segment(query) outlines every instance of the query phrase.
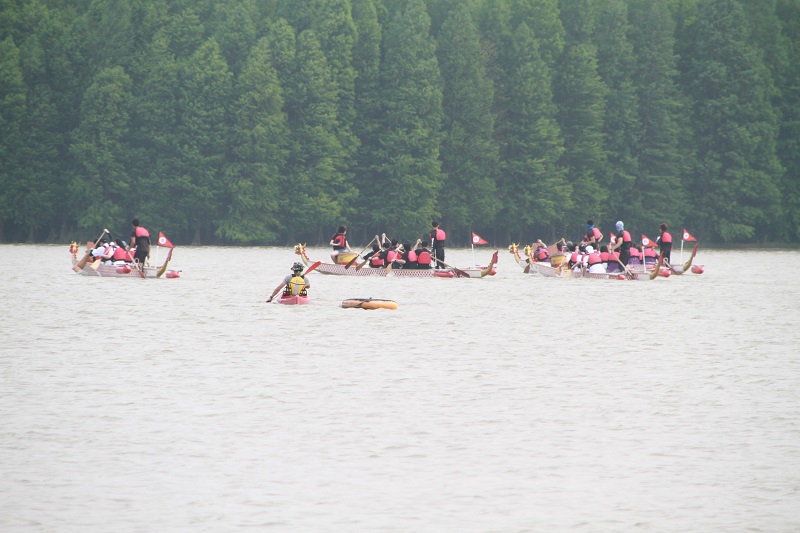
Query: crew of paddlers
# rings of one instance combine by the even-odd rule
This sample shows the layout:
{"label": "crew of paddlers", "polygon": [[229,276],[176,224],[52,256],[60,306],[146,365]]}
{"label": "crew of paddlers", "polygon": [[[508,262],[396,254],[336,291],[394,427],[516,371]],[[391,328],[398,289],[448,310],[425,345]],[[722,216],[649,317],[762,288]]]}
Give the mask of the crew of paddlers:
{"label": "crew of paddlers", "polygon": [[[630,233],[625,229],[623,221],[617,221],[615,227],[617,234],[611,233],[609,245],[602,243],[604,236],[591,219],[586,222],[586,233],[578,244],[562,239],[550,246],[539,240],[531,246],[531,258],[537,262],[549,262],[551,266],[574,269],[579,269],[594,273],[618,272],[630,266],[656,264],[660,253],[663,257],[665,264],[669,264],[672,244],[672,237],[665,222],[660,225],[660,235],[653,243],[644,237],[640,245],[634,244]],[[654,249],[659,246],[659,253]]]}
{"label": "crew of paddlers", "polygon": [[420,238],[412,245],[410,241],[402,242],[395,238],[388,238],[384,232],[380,238],[377,234],[368,244],[367,248],[371,247],[371,251],[365,254],[353,254],[346,237],[347,226],[340,226],[329,243],[333,248],[331,257],[335,264],[347,264],[360,255],[361,259],[357,267],[386,268],[390,265],[394,268],[409,269],[420,269],[445,268],[444,262],[446,235],[445,231],[439,227],[439,221],[433,220],[431,224],[432,229],[427,238]]}
{"label": "crew of paddlers", "polygon": [[90,252],[92,261],[100,260],[103,265],[129,265],[135,262],[143,266],[149,258],[150,250],[150,236],[148,230],[140,224],[138,219],[133,219],[132,224],[131,240],[130,244],[122,239],[113,239],[107,229]]}

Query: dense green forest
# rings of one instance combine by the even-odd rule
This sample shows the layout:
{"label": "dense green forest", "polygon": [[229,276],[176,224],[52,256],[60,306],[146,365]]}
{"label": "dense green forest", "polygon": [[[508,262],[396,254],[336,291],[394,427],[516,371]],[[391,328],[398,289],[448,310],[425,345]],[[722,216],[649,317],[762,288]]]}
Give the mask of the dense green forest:
{"label": "dense green forest", "polygon": [[63,242],[93,238],[105,227],[127,234],[134,216],[152,231],[164,231],[175,244],[326,244],[337,225],[348,224],[353,243],[363,243],[380,231],[412,241],[429,229],[431,218],[440,219],[453,245],[467,245],[471,230],[497,243],[580,236],[589,217],[607,234],[621,218],[632,233],[657,234],[658,223],[666,222],[678,233],[683,226],[704,242],[733,243],[798,242],[800,229],[800,0],[234,0],[0,0],[0,242]]}

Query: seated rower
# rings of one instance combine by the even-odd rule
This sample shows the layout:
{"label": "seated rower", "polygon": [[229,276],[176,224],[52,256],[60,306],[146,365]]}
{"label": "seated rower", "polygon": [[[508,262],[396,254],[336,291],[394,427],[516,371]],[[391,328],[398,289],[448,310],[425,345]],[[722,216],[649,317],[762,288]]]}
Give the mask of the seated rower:
{"label": "seated rower", "polygon": [[586,263],[588,267],[588,273],[606,273],[606,268],[602,262],[601,254],[599,251],[595,250],[593,246],[590,245],[586,247]]}
{"label": "seated rower", "polygon": [[537,262],[548,262],[550,258],[550,254],[547,245],[545,244],[539,239],[535,245],[535,249],[533,253],[534,260]]}
{"label": "seated rower", "polygon": [[375,268],[382,268],[385,264],[384,260],[380,256],[381,250],[381,246],[377,242],[372,245],[372,251],[363,256],[363,259],[368,263],[370,267]]}
{"label": "seated rower", "polygon": [[432,268],[432,253],[429,247],[429,241],[423,240],[418,239],[417,244],[415,248],[415,252],[417,256],[417,269],[428,269]]}
{"label": "seated rower", "polygon": [[118,238],[115,243],[114,251],[111,258],[111,264],[117,265],[121,265],[130,264],[133,256],[127,250],[127,243]]}
{"label": "seated rower", "polygon": [[403,250],[400,261],[402,261],[402,268],[407,269],[417,269],[417,254],[412,247],[410,242],[403,243]]}
{"label": "seated rower", "polygon": [[284,288],[283,294],[287,296],[307,296],[307,290],[311,285],[301,273],[303,269],[303,264],[299,262],[295,262],[291,268],[291,274],[287,275],[279,285],[274,290],[272,294],[265,302],[270,303],[278,293]]}

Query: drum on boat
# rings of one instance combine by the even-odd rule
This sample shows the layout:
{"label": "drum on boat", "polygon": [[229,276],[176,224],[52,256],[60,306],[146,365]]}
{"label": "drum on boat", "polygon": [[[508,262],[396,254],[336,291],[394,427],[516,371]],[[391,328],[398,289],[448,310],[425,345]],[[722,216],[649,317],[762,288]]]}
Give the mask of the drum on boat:
{"label": "drum on boat", "polygon": [[376,299],[368,298],[369,299],[361,298],[353,298],[342,301],[341,307],[344,308],[377,309],[398,309],[398,304],[391,300]]}
{"label": "drum on boat", "polygon": [[354,259],[359,255],[355,252],[340,252],[336,257],[336,264],[347,264]]}

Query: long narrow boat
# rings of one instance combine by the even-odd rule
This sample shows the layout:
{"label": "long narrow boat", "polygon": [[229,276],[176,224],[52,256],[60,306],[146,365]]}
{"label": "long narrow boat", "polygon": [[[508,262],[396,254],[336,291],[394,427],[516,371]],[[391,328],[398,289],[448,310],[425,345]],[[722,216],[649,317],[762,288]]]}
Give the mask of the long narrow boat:
{"label": "long narrow boat", "polygon": [[648,281],[658,276],[654,269],[660,270],[661,259],[657,265],[648,266],[637,265],[629,268],[628,273],[621,271],[615,272],[593,273],[586,272],[579,269],[570,269],[564,264],[555,266],[547,262],[538,262],[533,259],[530,247],[526,246],[524,250],[528,258],[523,258],[519,250],[519,244],[513,243],[509,246],[509,252],[514,256],[524,273],[538,274],[544,277],[597,279],[608,279],[612,280],[623,279],[631,279],[643,281]]}
{"label": "long narrow boat", "polygon": [[[461,268],[449,267],[445,269],[411,269],[393,268],[389,269],[383,268],[359,268],[354,262],[348,269],[346,264],[322,263],[315,269],[323,274],[333,275],[356,276],[428,278],[436,277],[445,278],[461,277],[470,278],[481,278],[495,275],[498,255],[495,251],[488,266],[482,267],[473,267]],[[296,254],[300,256],[305,265],[309,265],[312,261],[307,257],[305,245],[298,243],[294,248]]]}
{"label": "long narrow boat", "polygon": [[166,277],[167,278],[180,278],[180,271],[174,270],[167,270],[168,263],[171,259],[173,247],[170,249],[163,264],[159,266],[145,266],[140,269],[132,264],[103,264],[99,262],[90,263],[90,253],[94,243],[88,241],[86,255],[79,260],[77,257],[77,246],[75,243],[69,248],[72,255],[72,269],[80,275],[98,277],[136,278],[145,279]]}

